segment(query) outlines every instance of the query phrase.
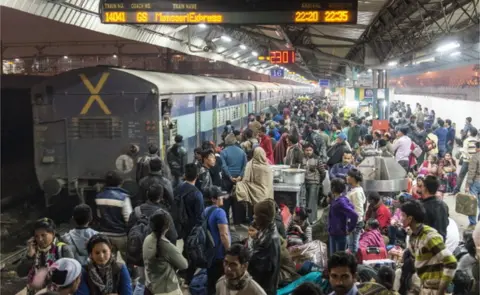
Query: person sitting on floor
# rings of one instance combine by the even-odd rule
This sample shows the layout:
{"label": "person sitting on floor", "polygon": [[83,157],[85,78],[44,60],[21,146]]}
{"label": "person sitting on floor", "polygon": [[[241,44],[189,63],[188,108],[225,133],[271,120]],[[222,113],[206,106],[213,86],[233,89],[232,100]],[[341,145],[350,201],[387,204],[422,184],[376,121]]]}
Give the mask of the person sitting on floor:
{"label": "person sitting on floor", "polygon": [[375,219],[372,218],[367,221],[366,231],[361,235],[359,243],[359,247],[361,248],[374,247],[385,248],[385,243],[382,235],[379,229],[379,222]]}
{"label": "person sitting on floor", "polygon": [[302,207],[297,207],[295,210],[295,214],[293,219],[293,223],[290,225],[287,236],[288,246],[301,245],[312,241],[312,228],[308,220],[308,216],[311,211],[310,209]]}

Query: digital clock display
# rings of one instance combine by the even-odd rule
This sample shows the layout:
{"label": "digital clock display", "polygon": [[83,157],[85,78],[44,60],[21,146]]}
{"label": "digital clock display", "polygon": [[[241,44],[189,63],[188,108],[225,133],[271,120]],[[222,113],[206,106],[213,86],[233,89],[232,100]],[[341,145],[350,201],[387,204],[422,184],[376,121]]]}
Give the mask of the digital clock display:
{"label": "digital clock display", "polygon": [[257,0],[253,1],[241,0],[161,0],[100,0],[100,16],[103,23],[126,24],[197,24],[201,23],[208,24],[250,24],[255,25],[266,24],[299,24],[303,23],[314,24],[356,24],[358,0],[313,0],[309,1],[295,0]]}
{"label": "digital clock display", "polygon": [[277,51],[270,51],[269,55],[271,64],[294,64],[295,62],[295,51],[293,50],[281,50]]}

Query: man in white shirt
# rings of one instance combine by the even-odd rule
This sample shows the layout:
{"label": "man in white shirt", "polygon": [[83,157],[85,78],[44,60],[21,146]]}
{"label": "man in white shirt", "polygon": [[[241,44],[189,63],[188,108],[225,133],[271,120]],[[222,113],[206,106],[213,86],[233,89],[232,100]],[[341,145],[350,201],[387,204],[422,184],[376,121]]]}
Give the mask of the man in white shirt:
{"label": "man in white shirt", "polygon": [[452,254],[459,244],[460,240],[460,235],[458,227],[456,223],[452,218],[448,218],[449,222],[447,229],[447,234],[445,243],[447,248]]}
{"label": "man in white shirt", "polygon": [[399,128],[396,134],[397,138],[394,142],[393,145],[393,149],[395,154],[395,158],[398,163],[408,172],[409,168],[409,157],[411,153],[411,146],[412,142],[410,138],[407,136],[408,130],[407,128],[403,127]]}

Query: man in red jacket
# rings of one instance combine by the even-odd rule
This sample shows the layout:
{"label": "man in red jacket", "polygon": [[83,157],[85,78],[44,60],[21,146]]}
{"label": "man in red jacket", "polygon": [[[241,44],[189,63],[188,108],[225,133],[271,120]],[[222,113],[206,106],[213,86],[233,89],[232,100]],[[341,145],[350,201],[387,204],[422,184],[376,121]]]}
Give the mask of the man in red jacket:
{"label": "man in red jacket", "polygon": [[377,220],[379,224],[379,228],[382,233],[385,234],[388,232],[388,226],[390,225],[391,217],[391,213],[389,208],[384,204],[380,195],[376,192],[372,192],[368,197],[368,201],[369,205],[367,211],[365,215],[365,222],[372,218]]}
{"label": "man in red jacket", "polygon": [[259,143],[260,141],[260,147],[262,147],[265,151],[267,159],[270,165],[274,163],[274,158],[272,144],[271,139],[266,133],[266,128],[267,127],[263,126],[259,129],[258,137]]}

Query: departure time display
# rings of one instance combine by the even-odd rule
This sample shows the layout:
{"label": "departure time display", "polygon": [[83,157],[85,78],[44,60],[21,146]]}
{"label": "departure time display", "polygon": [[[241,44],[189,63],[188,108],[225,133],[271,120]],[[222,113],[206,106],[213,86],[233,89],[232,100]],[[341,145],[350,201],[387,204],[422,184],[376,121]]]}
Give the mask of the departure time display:
{"label": "departure time display", "polygon": [[100,16],[103,23],[132,24],[197,24],[201,23],[208,24],[285,24],[289,23],[330,24],[357,24],[357,0],[314,0],[310,1],[292,0],[185,0],[100,0]]}
{"label": "departure time display", "polygon": [[283,50],[278,51],[270,51],[269,55],[270,59],[271,64],[294,64],[295,62],[295,51],[293,50]]}

